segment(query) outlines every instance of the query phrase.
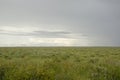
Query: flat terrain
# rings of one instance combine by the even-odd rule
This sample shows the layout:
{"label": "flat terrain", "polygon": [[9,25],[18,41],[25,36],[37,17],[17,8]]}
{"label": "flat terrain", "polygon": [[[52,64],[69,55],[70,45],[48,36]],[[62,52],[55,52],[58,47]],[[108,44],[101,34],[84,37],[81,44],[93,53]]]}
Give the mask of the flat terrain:
{"label": "flat terrain", "polygon": [[100,47],[92,48],[94,47],[89,48],[81,47],[46,47],[36,48],[32,47],[28,48],[19,48],[15,47],[17,48],[0,48],[0,80],[120,80],[120,48],[118,47],[108,47],[110,48],[104,47]]}

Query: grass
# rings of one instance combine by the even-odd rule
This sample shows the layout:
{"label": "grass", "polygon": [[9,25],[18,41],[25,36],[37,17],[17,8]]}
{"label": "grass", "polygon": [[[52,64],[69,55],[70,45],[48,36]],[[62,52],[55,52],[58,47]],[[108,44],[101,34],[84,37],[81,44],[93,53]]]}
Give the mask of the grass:
{"label": "grass", "polygon": [[37,48],[20,48],[14,47],[16,48],[0,48],[0,80],[120,80],[120,49],[119,47],[107,48],[103,47],[99,48],[98,47],[94,48],[93,47],[89,48],[75,47],[51,47],[43,48],[45,47]]}

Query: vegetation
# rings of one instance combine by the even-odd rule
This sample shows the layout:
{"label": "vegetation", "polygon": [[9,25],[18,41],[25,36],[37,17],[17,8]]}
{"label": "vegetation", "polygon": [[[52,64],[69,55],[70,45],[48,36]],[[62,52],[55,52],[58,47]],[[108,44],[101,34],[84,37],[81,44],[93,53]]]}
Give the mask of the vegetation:
{"label": "vegetation", "polygon": [[116,47],[110,48],[97,48],[90,47],[92,48],[73,47],[52,47],[42,48],[44,47],[38,48],[34,48],[30,47],[32,48],[0,48],[0,80],[120,80],[120,48],[114,48]]}

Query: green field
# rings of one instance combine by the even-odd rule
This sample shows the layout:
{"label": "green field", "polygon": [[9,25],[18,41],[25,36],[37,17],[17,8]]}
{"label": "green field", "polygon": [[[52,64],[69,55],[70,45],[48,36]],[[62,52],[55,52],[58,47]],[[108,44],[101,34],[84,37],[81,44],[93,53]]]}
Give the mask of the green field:
{"label": "green field", "polygon": [[104,48],[100,47],[92,48],[94,47],[89,48],[85,47],[47,47],[35,48],[29,47],[31,48],[0,48],[0,80],[120,80],[120,48],[118,47],[111,47],[107,48],[103,47]]}

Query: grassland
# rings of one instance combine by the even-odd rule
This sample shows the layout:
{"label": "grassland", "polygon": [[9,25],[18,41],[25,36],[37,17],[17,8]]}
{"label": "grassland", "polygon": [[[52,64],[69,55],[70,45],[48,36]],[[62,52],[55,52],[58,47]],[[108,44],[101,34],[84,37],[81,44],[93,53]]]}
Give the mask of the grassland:
{"label": "grassland", "polygon": [[65,47],[52,47],[44,48],[40,47],[42,48],[0,48],[0,80],[120,80],[120,48],[97,48],[92,48]]}

